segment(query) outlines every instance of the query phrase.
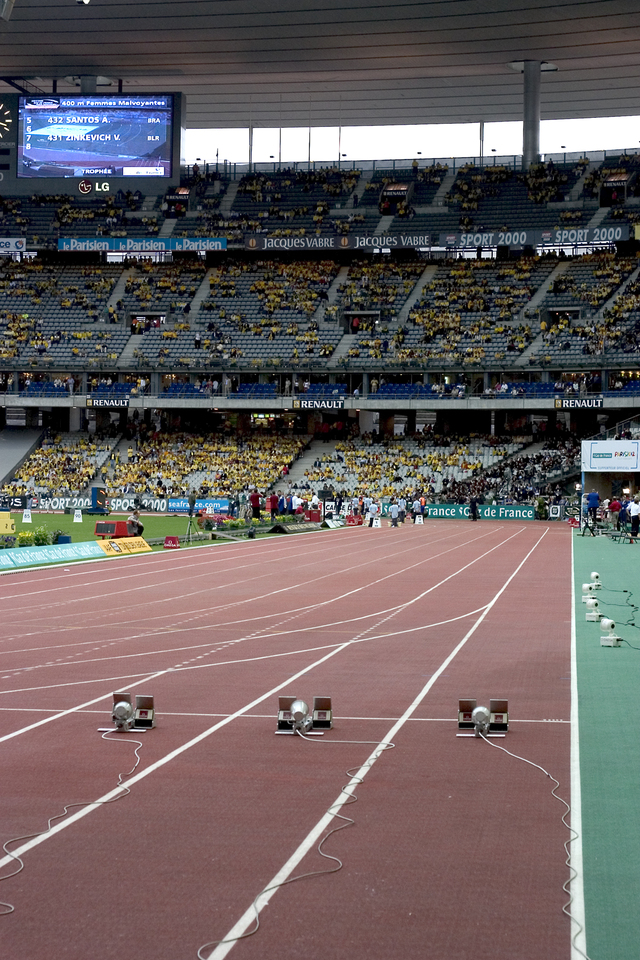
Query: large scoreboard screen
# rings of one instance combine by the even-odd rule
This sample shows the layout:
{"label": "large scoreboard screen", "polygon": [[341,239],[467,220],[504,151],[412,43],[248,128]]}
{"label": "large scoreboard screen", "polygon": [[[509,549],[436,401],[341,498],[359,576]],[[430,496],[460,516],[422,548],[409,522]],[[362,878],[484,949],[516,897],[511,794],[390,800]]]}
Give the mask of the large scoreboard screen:
{"label": "large scoreboard screen", "polygon": [[174,99],[172,95],[114,95],[32,96],[19,98],[17,176],[23,178],[63,178],[105,176],[112,178],[148,176],[170,178],[172,174],[172,134],[174,118]]}

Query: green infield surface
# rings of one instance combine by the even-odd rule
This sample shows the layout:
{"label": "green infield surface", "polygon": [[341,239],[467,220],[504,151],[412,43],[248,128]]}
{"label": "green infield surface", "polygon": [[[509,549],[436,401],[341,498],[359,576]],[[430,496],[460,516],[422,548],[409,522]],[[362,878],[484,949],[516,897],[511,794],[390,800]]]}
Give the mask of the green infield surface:
{"label": "green infield surface", "polygon": [[[107,519],[123,521],[127,519],[129,513],[108,515],[104,517],[83,514],[81,522],[74,522],[74,514],[40,513],[33,511],[31,523],[23,523],[22,512],[12,512],[11,517],[15,525],[15,533],[25,530],[33,532],[39,527],[44,526],[51,532],[58,531],[71,536],[73,542],[83,542],[98,539],[94,533],[96,522]],[[187,532],[188,520],[187,515],[163,514],[141,514],[141,520],[144,526],[144,539],[156,539],[168,536],[177,536],[184,538]],[[248,527],[228,529],[221,531],[232,536],[245,538]],[[203,539],[194,540],[194,545],[211,542],[207,532]],[[201,531],[194,519],[191,532],[198,535]],[[256,537],[275,534],[265,534],[264,530],[256,529]],[[154,549],[162,549],[162,545],[152,547]],[[268,530],[270,522],[265,525]]]}
{"label": "green infield surface", "polygon": [[[640,623],[640,544],[614,543],[604,536],[585,538],[573,534],[577,671],[585,920],[587,953],[592,960],[630,960],[640,955],[640,832],[638,825],[640,774],[640,733],[636,712],[640,686],[640,648]],[[602,588],[595,593],[600,613],[616,622],[615,633],[626,641],[618,647],[600,646],[600,623],[585,621],[586,607],[582,600],[582,584],[590,581],[591,572],[599,572]]]}

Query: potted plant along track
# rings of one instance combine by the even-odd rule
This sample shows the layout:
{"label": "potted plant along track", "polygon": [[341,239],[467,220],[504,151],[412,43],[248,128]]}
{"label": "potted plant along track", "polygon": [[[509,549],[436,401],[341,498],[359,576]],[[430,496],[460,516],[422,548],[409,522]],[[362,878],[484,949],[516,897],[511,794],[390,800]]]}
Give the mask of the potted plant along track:
{"label": "potted plant along track", "polygon": [[19,548],[33,546],[35,541],[34,533],[30,531],[24,530],[19,532],[16,536],[16,543]]}

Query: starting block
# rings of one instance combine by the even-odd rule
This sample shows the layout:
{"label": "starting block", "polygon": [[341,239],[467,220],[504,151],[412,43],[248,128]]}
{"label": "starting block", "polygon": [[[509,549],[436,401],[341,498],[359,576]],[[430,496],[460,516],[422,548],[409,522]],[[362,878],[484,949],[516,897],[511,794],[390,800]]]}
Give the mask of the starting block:
{"label": "starting block", "polygon": [[[491,699],[489,703],[490,718],[488,737],[503,737],[509,729],[508,700],[502,699]],[[477,705],[476,699],[459,699],[458,722],[458,737],[470,737],[475,736],[475,726],[472,715]]]}
{"label": "starting block", "polygon": [[[332,720],[332,702],[331,697],[314,697],[313,702],[311,731],[323,729],[331,729],[333,725]],[[301,698],[293,696],[279,696],[278,701],[278,709],[276,734],[294,735],[294,721],[291,709],[292,705]],[[323,734],[314,734],[318,737]]]}

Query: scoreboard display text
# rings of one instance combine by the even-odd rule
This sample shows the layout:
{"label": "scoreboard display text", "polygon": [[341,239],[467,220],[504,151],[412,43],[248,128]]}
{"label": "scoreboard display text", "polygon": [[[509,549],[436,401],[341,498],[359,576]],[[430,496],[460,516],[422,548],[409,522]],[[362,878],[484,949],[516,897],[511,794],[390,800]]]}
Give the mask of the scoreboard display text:
{"label": "scoreboard display text", "polygon": [[17,177],[22,178],[54,178],[99,177],[121,178],[150,176],[168,178],[172,177],[172,155],[174,104],[172,95],[116,95],[45,96],[19,97]]}

